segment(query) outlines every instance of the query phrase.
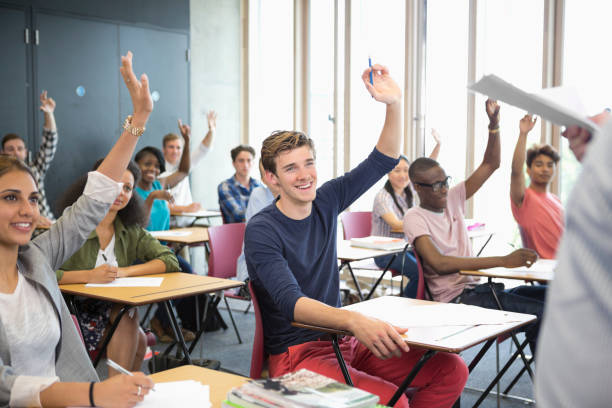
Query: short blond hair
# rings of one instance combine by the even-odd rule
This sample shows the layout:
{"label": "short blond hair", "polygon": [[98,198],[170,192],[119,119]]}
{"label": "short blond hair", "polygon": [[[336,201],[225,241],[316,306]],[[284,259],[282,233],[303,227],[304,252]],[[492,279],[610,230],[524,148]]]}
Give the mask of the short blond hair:
{"label": "short blond hair", "polygon": [[296,131],[286,131],[275,131],[263,141],[261,152],[261,159],[264,169],[273,173],[276,174],[276,164],[275,159],[280,153],[296,149],[303,146],[308,146],[315,157],[316,153],[313,140],[302,132]]}
{"label": "short blond hair", "polygon": [[182,137],[178,135],[175,133],[169,133],[165,135],[162,140],[162,146],[166,148],[166,144],[174,140],[182,140]]}

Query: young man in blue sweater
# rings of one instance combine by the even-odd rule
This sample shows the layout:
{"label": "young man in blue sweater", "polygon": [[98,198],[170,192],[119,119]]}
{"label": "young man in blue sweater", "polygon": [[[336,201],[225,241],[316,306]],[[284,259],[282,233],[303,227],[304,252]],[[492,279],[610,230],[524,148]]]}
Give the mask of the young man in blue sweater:
{"label": "young man in blue sweater", "polygon": [[[355,386],[379,395],[383,403],[388,400],[425,351],[410,350],[399,334],[407,331],[354,312],[341,309],[336,251],[337,216],[397,164],[401,145],[401,91],[383,66],[375,65],[363,72],[362,78],[367,89],[376,100],[386,105],[386,117],[383,129],[375,148],[368,158],[350,172],[317,188],[314,142],[300,131],[276,131],[262,143],[262,160],[264,169],[277,183],[280,189],[280,198],[254,216],[247,225],[245,237],[245,252],[248,270],[259,300],[263,317],[265,350],[270,355],[269,366],[271,377],[304,368],[343,381],[331,344],[320,332],[291,327],[294,321],[350,331],[355,336],[342,338],[340,346]],[[422,368],[412,384],[420,390],[412,397],[411,407],[450,407],[459,396],[467,379],[468,372],[463,360],[458,355],[438,353]],[[408,407],[408,399],[403,395],[395,407]],[[373,84],[368,81],[372,70]]]}

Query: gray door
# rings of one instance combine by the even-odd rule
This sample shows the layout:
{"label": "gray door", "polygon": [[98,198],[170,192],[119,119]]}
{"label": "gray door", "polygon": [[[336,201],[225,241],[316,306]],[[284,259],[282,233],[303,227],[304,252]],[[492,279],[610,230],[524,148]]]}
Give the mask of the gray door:
{"label": "gray door", "polygon": [[40,32],[40,43],[36,49],[35,72],[37,76],[38,92],[44,89],[57,101],[56,116],[59,138],[59,143],[55,157],[47,174],[45,182],[49,204],[55,209],[56,200],[67,187],[82,174],[90,169],[95,160],[105,156],[117,138],[120,130],[119,99],[119,89],[122,85],[119,71],[118,34],[117,25],[81,19],[51,15],[41,13],[37,15],[37,26]]}
{"label": "gray door", "polygon": [[31,111],[29,111],[28,95],[31,90],[28,65],[27,46],[25,42],[26,15],[23,10],[12,9],[0,7],[0,51],[2,55],[2,63],[0,63],[0,138],[7,133],[16,133],[25,140],[27,145],[31,145],[30,135],[31,119]]}
{"label": "gray door", "polygon": [[[155,100],[154,110],[148,123],[147,130],[139,143],[139,148],[149,145],[161,148],[161,141],[164,135],[170,132],[178,133],[177,119],[181,118],[187,124],[189,120],[188,65],[185,55],[188,45],[188,38],[185,34],[127,26],[119,26],[120,50],[123,56],[129,49],[134,53],[134,70],[138,78],[144,72],[148,74],[151,90]],[[123,86],[121,91],[121,118],[130,113],[132,108],[129,94]]]}

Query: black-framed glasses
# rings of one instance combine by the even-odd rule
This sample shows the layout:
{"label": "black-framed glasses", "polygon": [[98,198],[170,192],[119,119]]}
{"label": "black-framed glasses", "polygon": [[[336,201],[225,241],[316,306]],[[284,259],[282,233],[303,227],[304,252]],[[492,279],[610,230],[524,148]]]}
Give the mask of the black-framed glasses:
{"label": "black-framed glasses", "polygon": [[425,187],[431,187],[433,192],[438,192],[444,188],[448,188],[449,186],[449,182],[451,178],[451,176],[447,176],[444,180],[436,182],[431,184],[418,182],[414,182],[414,184]]}

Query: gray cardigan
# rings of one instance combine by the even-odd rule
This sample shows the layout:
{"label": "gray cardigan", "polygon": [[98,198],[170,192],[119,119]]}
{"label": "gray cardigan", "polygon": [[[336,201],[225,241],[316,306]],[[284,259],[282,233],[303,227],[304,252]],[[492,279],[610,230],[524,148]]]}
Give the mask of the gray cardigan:
{"label": "gray cardigan", "polygon": [[[81,247],[89,235],[108,211],[110,204],[100,202],[86,196],[81,196],[73,206],[66,209],[60,219],[46,232],[38,236],[27,244],[19,248],[18,257],[18,265],[20,273],[45,294],[58,316],[60,323],[60,339],[55,349],[56,373],[60,381],[81,382],[98,381],[97,374],[93,367],[58,287],[55,271],[75,252]],[[4,327],[0,320],[0,407],[8,407],[12,387],[17,376],[11,367],[11,354]]]}

